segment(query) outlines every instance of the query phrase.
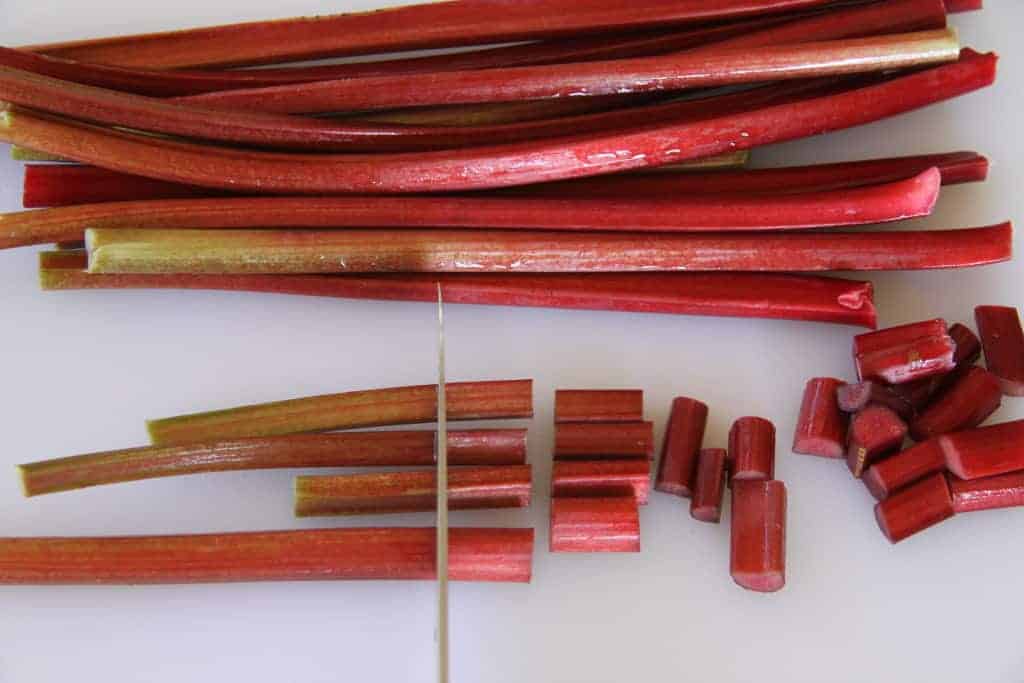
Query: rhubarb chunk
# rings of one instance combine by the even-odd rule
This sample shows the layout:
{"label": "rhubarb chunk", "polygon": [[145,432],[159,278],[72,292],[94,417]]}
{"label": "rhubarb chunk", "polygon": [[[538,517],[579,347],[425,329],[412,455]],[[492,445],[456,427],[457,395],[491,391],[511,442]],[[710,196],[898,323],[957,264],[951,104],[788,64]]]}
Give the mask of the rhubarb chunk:
{"label": "rhubarb chunk", "polygon": [[881,405],[871,405],[852,417],[849,428],[846,456],[849,469],[855,477],[861,477],[865,469],[885,456],[900,448],[907,434],[907,424],[893,411]]}
{"label": "rhubarb chunk", "polygon": [[550,533],[550,552],[640,552],[639,512],[635,499],[630,496],[603,498],[554,498],[551,502]]}
{"label": "rhubarb chunk", "polygon": [[764,481],[740,481],[734,481],[732,497],[731,544],[730,569],[733,580],[745,589],[761,592],[772,592],[780,590],[785,585],[785,546],[787,497],[784,483],[776,480]]}
{"label": "rhubarb chunk", "polygon": [[858,375],[861,380],[876,379],[889,384],[899,384],[943,373],[954,368],[955,343],[949,335],[944,320],[930,320],[859,335],[854,338],[853,354]]}
{"label": "rhubarb chunk", "polygon": [[650,484],[650,468],[649,461],[635,458],[611,460],[554,461],[552,473],[552,497],[610,497],[633,496],[639,504],[643,505],[648,503]]}
{"label": "rhubarb chunk", "polygon": [[665,436],[655,484],[655,490],[687,498],[692,495],[699,453],[703,440],[707,420],[708,408],[704,403],[687,397],[677,397],[673,401]]}
{"label": "rhubarb chunk", "polygon": [[1002,474],[1024,469],[1024,419],[940,436],[939,442],[945,456],[947,468],[959,478],[969,480]]}
{"label": "rhubarb chunk", "polygon": [[945,457],[937,439],[930,439],[872,465],[864,471],[862,479],[871,494],[878,500],[883,500],[895,492],[931,474],[943,471],[946,466]]}
{"label": "rhubarb chunk", "polygon": [[719,523],[727,475],[727,452],[723,449],[702,449],[698,457],[696,477],[691,500],[690,513],[693,518],[703,522]]}
{"label": "rhubarb chunk", "polygon": [[834,378],[813,378],[807,382],[797,423],[792,450],[797,453],[833,458],[843,458],[845,451],[847,420],[841,411],[837,397],[837,391],[845,385],[842,381]]}
{"label": "rhubarb chunk", "polygon": [[578,422],[639,422],[643,420],[643,390],[556,390],[555,395],[555,423]]}
{"label": "rhubarb chunk", "polygon": [[1024,396],[1024,333],[1017,310],[1011,307],[993,306],[978,306],[974,311],[988,370],[998,378],[1003,393],[1012,396]]}
{"label": "rhubarb chunk", "polygon": [[971,367],[956,383],[940,396],[922,413],[910,423],[911,436],[918,442],[933,436],[976,427],[1000,407],[1002,393],[999,381],[992,373],[979,367]]}
{"label": "rhubarb chunk", "polygon": [[1024,470],[1011,473],[967,481],[951,476],[947,477],[952,497],[955,513],[992,509],[1024,506]]}
{"label": "rhubarb chunk", "polygon": [[953,516],[954,509],[949,487],[945,475],[936,473],[896,493],[875,505],[875,516],[881,530],[891,543],[895,543]]}
{"label": "rhubarb chunk", "polygon": [[904,419],[908,419],[912,416],[914,409],[908,400],[895,392],[892,388],[874,381],[866,381],[854,384],[843,384],[837,388],[837,401],[840,409],[845,412],[855,413],[872,404],[882,405],[894,411]]}
{"label": "rhubarb chunk", "polygon": [[564,423],[555,425],[555,442],[554,455],[556,459],[591,459],[599,457],[619,458],[630,457],[649,459],[653,458],[653,422],[630,422],[626,423]]}
{"label": "rhubarb chunk", "polygon": [[764,418],[747,416],[740,418],[733,423],[729,435],[729,450],[730,476],[731,480],[769,480],[774,478],[775,451],[775,429],[773,424]]}
{"label": "rhubarb chunk", "polygon": [[981,356],[981,344],[977,336],[968,328],[959,323],[950,326],[948,333],[956,345],[953,359],[956,365],[954,369],[946,373],[897,385],[888,389],[910,406],[912,414],[926,407],[935,396],[945,391],[957,381]]}

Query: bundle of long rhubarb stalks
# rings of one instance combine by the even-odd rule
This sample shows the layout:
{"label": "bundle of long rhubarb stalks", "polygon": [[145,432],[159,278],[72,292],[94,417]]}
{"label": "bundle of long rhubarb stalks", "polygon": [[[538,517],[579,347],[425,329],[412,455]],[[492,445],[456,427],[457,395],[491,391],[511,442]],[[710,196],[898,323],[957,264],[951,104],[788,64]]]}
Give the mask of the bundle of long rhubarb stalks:
{"label": "bundle of long rhubarb stalks", "polygon": [[[978,8],[978,2],[950,0],[880,0],[852,3],[823,0],[661,0],[636,6],[592,0],[533,0],[521,3],[458,0],[371,13],[257,23],[0,50],[0,136],[24,156],[77,162],[27,167],[24,206],[45,209],[0,216],[0,248],[58,242],[64,249],[41,255],[43,288],[207,288],[361,298],[433,301],[438,281],[448,302],[785,318],[874,326],[875,316],[871,284],[805,273],[967,267],[1010,258],[1011,226],[920,232],[822,230],[904,220],[932,213],[942,184],[981,181],[988,171],[985,157],[967,151],[761,171],[738,168],[751,148],[873,122],[968,93],[993,83],[997,57],[961,48],[946,12]],[[468,51],[314,66],[287,66],[290,61],[477,45]]]}

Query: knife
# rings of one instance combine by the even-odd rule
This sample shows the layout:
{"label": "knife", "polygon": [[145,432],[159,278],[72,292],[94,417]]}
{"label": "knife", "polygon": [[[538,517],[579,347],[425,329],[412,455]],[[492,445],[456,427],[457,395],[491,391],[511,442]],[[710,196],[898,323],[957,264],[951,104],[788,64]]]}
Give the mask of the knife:
{"label": "knife", "polygon": [[438,365],[436,454],[437,468],[436,477],[437,485],[436,556],[438,599],[437,632],[438,654],[438,683],[449,683],[448,582],[448,499],[447,482],[448,478],[445,349],[443,303],[441,284],[438,282]]}

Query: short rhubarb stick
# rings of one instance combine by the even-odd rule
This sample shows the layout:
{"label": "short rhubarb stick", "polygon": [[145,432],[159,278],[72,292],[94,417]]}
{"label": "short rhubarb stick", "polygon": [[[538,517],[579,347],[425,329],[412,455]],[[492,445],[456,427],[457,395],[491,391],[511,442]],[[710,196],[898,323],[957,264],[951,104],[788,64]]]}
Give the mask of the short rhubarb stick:
{"label": "short rhubarb stick", "polygon": [[772,592],[780,590],[785,584],[785,556],[787,495],[785,484],[778,480],[762,481],[734,480],[732,491],[731,546],[730,569],[733,580],[745,589],[761,592]]}
{"label": "short rhubarb stick", "polygon": [[891,387],[878,382],[869,380],[854,384],[844,384],[837,389],[837,400],[839,408],[843,411],[849,413],[856,413],[872,404],[882,405],[892,410],[905,420],[913,416],[914,409],[911,403],[905,398],[894,391]]}
{"label": "short rhubarb stick", "polygon": [[650,483],[650,467],[648,461],[636,458],[619,459],[584,460],[578,461],[556,460],[553,465],[552,474],[552,497],[612,497],[633,496],[639,505],[644,505],[648,503]]}
{"label": "short rhubarb stick", "polygon": [[[154,584],[318,580],[432,580],[436,577],[434,528],[384,528],[380,527],[163,536],[0,538],[0,584],[52,585],[57,584]],[[530,582],[534,535],[532,529],[454,528],[450,529],[449,576],[452,580],[473,581]]]}
{"label": "short rhubarb stick", "polygon": [[775,426],[764,418],[748,416],[737,419],[730,428],[728,454],[729,460],[730,480],[734,482],[738,480],[770,480],[774,478],[775,456]]}
{"label": "short rhubarb stick", "polygon": [[882,532],[891,543],[896,543],[953,516],[955,511],[946,477],[943,473],[935,473],[896,493],[875,505],[875,518]]}
{"label": "short rhubarb stick", "polygon": [[947,12],[951,13],[955,13],[980,10],[983,8],[983,0],[944,0]]}
{"label": "short rhubarb stick", "polygon": [[726,481],[728,477],[727,466],[727,452],[723,449],[702,449],[697,460],[697,468],[690,505],[690,513],[693,518],[703,522],[718,523],[720,519]]}
{"label": "short rhubarb stick", "polygon": [[854,477],[861,477],[865,469],[901,447],[908,430],[907,424],[893,411],[881,405],[870,405],[853,416],[849,424],[846,457],[848,466]]}
{"label": "short rhubarb stick", "polygon": [[861,380],[876,379],[889,384],[899,384],[944,373],[954,368],[955,344],[948,334],[945,320],[930,320],[859,335],[854,338],[853,354],[858,376]]}
{"label": "short rhubarb stick", "polygon": [[975,317],[979,332],[988,370],[997,377],[1004,394],[1011,396],[1024,396],[1024,333],[1017,310],[1011,307],[993,306],[978,306],[975,310]]}
{"label": "short rhubarb stick", "polygon": [[215,196],[224,192],[121,173],[93,166],[54,164],[30,164],[25,167],[22,203],[25,209],[71,206],[75,205],[133,200],[166,200]]}
{"label": "short rhubarb stick", "polygon": [[551,552],[640,552],[639,512],[636,500],[631,496],[600,498],[552,498],[551,503],[549,544]]}
{"label": "short rhubarb stick", "polygon": [[555,423],[576,422],[638,422],[643,420],[643,390],[567,390],[561,389],[555,391]]}
{"label": "short rhubarb stick", "polygon": [[654,453],[653,422],[640,422],[608,423],[561,423],[555,425],[555,436],[554,455],[555,459],[592,459],[596,457],[621,458],[626,457],[651,459]]}
{"label": "short rhubarb stick", "polygon": [[[172,417],[148,422],[149,434],[154,445],[163,445],[234,438],[346,429],[361,427],[431,422],[436,418],[437,385],[414,386],[356,391],[244,406],[230,409]],[[524,418],[532,416],[532,380],[449,383],[446,387],[448,417],[453,420]]]}
{"label": "short rhubarb stick", "polygon": [[[432,431],[383,431],[293,435],[148,447],[102,452],[19,465],[25,496],[32,496],[107,484],[200,473],[283,468],[431,466],[434,462],[436,434]],[[493,430],[453,431],[448,432],[448,454],[451,465],[495,466],[524,464],[526,456],[526,429],[497,429]]]}
{"label": "short rhubarb stick", "polygon": [[699,456],[706,427],[708,411],[706,404],[688,397],[676,397],[673,401],[668,421],[655,483],[655,490],[687,498],[693,494]]}
{"label": "short rhubarb stick", "polygon": [[910,424],[910,433],[915,440],[920,441],[942,434],[977,427],[1000,407],[1002,394],[998,378],[990,372],[979,367],[970,367],[948,390],[937,398],[919,415]]}
{"label": "short rhubarb stick", "polygon": [[1024,420],[1017,420],[981,428],[967,430],[941,436],[939,442],[946,459],[946,465],[951,472],[961,479],[970,480],[1024,470]]}
{"label": "short rhubarb stick", "polygon": [[938,440],[930,439],[874,464],[864,471],[862,479],[870,493],[878,500],[884,500],[895,492],[902,489],[931,474],[945,470],[946,464],[945,457]]}
{"label": "short rhubarb stick", "polygon": [[981,355],[981,343],[975,334],[964,325],[958,323],[949,327],[948,333],[956,347],[953,358],[956,368],[945,373],[889,387],[890,391],[898,397],[916,413],[926,407],[934,397],[946,391],[974,365]]}
{"label": "short rhubarb stick", "polygon": [[842,381],[834,378],[813,378],[806,383],[795,432],[792,450],[797,453],[833,458],[843,458],[846,451],[846,438],[847,420],[841,411],[836,392],[846,386]]}
{"label": "short rhubarb stick", "polygon": [[1024,506],[1024,472],[1018,471],[1011,473],[967,481],[961,480],[951,475],[947,477],[952,497],[955,513]]}
{"label": "short rhubarb stick", "polygon": [[[295,477],[295,516],[300,517],[351,515],[427,511],[436,509],[437,473],[433,470],[337,475],[310,475]],[[453,510],[529,507],[531,491],[531,467],[527,465],[514,466],[455,468],[448,473],[448,505]]]}

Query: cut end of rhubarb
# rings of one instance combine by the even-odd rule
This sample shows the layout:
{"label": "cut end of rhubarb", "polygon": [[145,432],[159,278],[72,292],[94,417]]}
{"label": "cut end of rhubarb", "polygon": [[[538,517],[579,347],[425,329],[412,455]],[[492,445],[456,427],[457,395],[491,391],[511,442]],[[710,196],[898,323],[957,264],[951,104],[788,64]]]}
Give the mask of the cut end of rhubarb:
{"label": "cut end of rhubarb", "polygon": [[37,494],[31,489],[30,484],[29,475],[25,465],[16,465],[18,476],[24,498],[32,497]]}
{"label": "cut end of rhubarb", "polygon": [[779,571],[767,571],[754,573],[740,572],[732,572],[733,581],[738,585],[748,590],[766,593],[776,592],[782,589],[785,585],[785,576],[783,572]]}

